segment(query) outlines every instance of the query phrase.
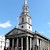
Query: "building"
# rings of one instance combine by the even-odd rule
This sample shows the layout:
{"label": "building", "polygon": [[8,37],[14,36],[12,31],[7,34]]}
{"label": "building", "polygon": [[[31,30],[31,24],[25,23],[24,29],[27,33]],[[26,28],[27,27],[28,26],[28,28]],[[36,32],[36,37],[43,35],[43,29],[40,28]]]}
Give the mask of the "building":
{"label": "building", "polygon": [[[27,0],[24,0],[23,10],[20,16],[19,17],[19,27],[17,29],[16,27],[14,28],[9,32],[5,35],[5,42],[8,38],[9,40],[9,45],[8,50],[50,50],[50,39],[49,39],[43,35],[42,35],[38,32],[37,31],[33,32],[32,30],[31,17],[29,13],[27,2]],[[5,46],[6,48],[6,43]]]}
{"label": "building", "polygon": [[[4,50],[5,42],[5,36],[0,36],[0,50]],[[6,47],[8,47],[9,43],[7,39],[6,43]]]}
{"label": "building", "polygon": [[4,36],[0,36],[0,50],[4,50],[5,42],[5,37]]}

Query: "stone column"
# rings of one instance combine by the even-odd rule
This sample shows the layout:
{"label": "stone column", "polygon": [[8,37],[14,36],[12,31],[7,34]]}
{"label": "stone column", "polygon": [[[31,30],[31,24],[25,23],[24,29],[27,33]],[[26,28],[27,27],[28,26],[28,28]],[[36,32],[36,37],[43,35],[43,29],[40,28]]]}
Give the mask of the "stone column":
{"label": "stone column", "polygon": [[32,49],[32,38],[30,38],[30,50]]}
{"label": "stone column", "polygon": [[23,38],[21,38],[21,50],[23,50]]}
{"label": "stone column", "polygon": [[28,41],[28,37],[26,37],[26,50],[29,50],[28,46],[29,47],[28,43],[29,45]]}
{"label": "stone column", "polygon": [[14,50],[14,39],[12,39],[12,49],[10,50]]}
{"label": "stone column", "polygon": [[10,38],[9,41],[9,45],[8,50],[10,50],[11,46],[10,48]]}
{"label": "stone column", "polygon": [[18,50],[18,43],[19,39],[17,37],[17,50]]}
{"label": "stone column", "polygon": [[18,50],[18,40],[20,39],[17,38],[15,50]]}

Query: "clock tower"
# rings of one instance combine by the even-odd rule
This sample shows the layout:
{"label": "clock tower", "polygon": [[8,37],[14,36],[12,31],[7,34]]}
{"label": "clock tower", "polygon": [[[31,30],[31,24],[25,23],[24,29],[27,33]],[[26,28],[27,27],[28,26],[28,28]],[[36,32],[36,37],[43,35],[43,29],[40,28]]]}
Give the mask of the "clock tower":
{"label": "clock tower", "polygon": [[28,9],[27,0],[24,0],[24,3],[22,12],[19,18],[19,28],[25,30],[32,31],[32,28],[31,19]]}

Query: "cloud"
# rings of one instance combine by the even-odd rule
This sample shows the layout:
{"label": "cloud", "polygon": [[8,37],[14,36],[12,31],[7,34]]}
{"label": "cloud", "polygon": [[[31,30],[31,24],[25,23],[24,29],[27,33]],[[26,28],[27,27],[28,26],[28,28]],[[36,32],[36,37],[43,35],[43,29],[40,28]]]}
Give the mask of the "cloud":
{"label": "cloud", "polygon": [[5,22],[7,23],[0,23],[0,27],[3,28],[7,28],[11,26],[12,26],[10,22],[10,21]]}
{"label": "cloud", "polygon": [[50,22],[48,22],[49,27],[50,26]]}
{"label": "cloud", "polygon": [[48,32],[50,32],[49,30]]}

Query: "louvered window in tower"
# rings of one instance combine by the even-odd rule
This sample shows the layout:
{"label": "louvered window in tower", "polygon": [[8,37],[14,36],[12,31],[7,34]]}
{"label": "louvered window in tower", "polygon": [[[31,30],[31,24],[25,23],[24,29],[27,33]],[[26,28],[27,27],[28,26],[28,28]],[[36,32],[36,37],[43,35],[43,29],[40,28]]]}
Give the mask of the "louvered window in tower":
{"label": "louvered window in tower", "polygon": [[24,18],[22,18],[22,23],[24,23]]}
{"label": "louvered window in tower", "polygon": [[28,18],[28,22],[30,25],[30,18]]}

